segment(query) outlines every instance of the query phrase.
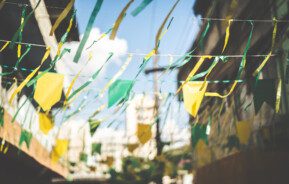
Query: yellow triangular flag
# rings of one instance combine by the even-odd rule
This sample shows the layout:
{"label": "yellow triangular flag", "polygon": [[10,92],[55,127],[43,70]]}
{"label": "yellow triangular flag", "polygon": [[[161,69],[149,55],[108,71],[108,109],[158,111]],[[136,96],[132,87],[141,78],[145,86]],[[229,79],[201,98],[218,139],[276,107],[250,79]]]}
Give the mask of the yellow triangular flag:
{"label": "yellow triangular flag", "polygon": [[62,91],[63,87],[64,75],[59,74],[55,73],[45,73],[42,77],[38,79],[36,86],[34,97],[34,98],[36,101],[44,111],[50,110],[52,106],[56,104],[61,98]]}
{"label": "yellow triangular flag", "polygon": [[137,128],[137,136],[139,140],[140,143],[143,144],[147,143],[151,138],[152,137],[151,126],[148,124],[138,123]]}
{"label": "yellow triangular flag", "polygon": [[237,134],[240,142],[242,144],[247,144],[249,140],[251,133],[251,122],[249,121],[239,121],[236,125],[237,130]]}
{"label": "yellow triangular flag", "polygon": [[208,83],[206,82],[189,82],[183,86],[183,94],[185,109],[194,117],[196,117],[205,93],[207,88]]}
{"label": "yellow triangular flag", "polygon": [[54,124],[49,116],[44,113],[39,113],[39,127],[42,132],[47,135],[52,128],[53,128]]}
{"label": "yellow triangular flag", "polygon": [[57,139],[54,147],[52,153],[51,152],[52,161],[56,162],[66,153],[68,149],[68,145],[69,141],[65,139]]}
{"label": "yellow triangular flag", "polygon": [[127,147],[129,152],[132,153],[138,148],[139,144],[137,143],[133,143],[135,144],[128,144]]}

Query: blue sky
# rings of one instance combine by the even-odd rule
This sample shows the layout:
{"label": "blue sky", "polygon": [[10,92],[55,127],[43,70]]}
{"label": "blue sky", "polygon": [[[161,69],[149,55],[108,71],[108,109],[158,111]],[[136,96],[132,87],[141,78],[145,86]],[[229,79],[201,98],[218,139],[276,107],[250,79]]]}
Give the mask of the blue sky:
{"label": "blue sky", "polygon": [[[130,15],[131,11],[140,4],[142,0],[135,0],[134,2],[128,10],[127,15],[121,24],[117,34],[118,38],[126,40],[128,48],[128,52],[139,53],[147,53],[151,51],[154,45],[155,36],[161,24],[175,2],[174,0],[153,0],[151,4],[143,11],[138,16],[134,17]],[[159,51],[162,54],[184,54],[190,47],[199,28],[199,23],[194,14],[192,9],[195,0],[181,0],[172,15],[174,18],[169,30],[162,39],[160,44]],[[121,11],[128,1],[106,0],[104,0],[103,4],[94,24],[94,27],[99,29],[102,32],[106,32],[113,24]],[[76,0],[75,6],[77,10],[77,18],[80,34],[84,33],[89,17],[96,1],[97,0]],[[134,93],[148,93],[153,92],[152,74],[147,76],[142,74],[133,89]],[[175,92],[177,84],[176,81],[176,77],[177,71],[174,71],[169,74],[162,76],[160,84],[160,90],[163,92]],[[132,80],[139,66],[142,62],[142,56],[134,56],[133,60],[125,72],[121,77],[121,79],[130,79]],[[121,58],[121,63],[113,63],[108,65],[106,70],[105,77],[110,78],[118,71],[121,65],[125,61],[126,57]],[[100,104],[93,103],[82,114],[82,116],[87,118]],[[169,63],[169,57],[161,57],[159,61],[159,66],[167,66]],[[100,80],[94,84],[92,88],[96,89],[101,88],[100,86],[105,84],[106,80]],[[187,124],[188,122],[187,118],[184,118],[177,117],[179,122],[181,120],[183,125]],[[182,114],[186,117],[186,114],[183,108],[181,110]],[[119,117],[119,121],[123,122],[125,117]],[[179,106],[176,101],[175,109],[179,109]],[[150,68],[153,62],[151,61],[147,67]],[[173,59],[175,60],[179,57],[175,57]],[[163,106],[163,110],[167,109]]]}

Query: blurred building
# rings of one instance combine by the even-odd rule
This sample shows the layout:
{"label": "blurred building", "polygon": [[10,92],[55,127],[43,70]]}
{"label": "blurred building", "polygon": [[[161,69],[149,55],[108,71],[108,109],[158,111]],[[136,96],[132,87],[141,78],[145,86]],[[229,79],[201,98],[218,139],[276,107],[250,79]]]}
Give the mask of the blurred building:
{"label": "blurred building", "polygon": [[[28,75],[34,69],[40,65],[41,59],[46,50],[46,46],[51,46],[52,50],[50,56],[39,71],[47,70],[51,61],[54,57],[58,42],[66,31],[72,12],[66,17],[53,36],[48,36],[51,27],[70,0],[46,0],[40,2],[39,6],[31,16],[23,30],[22,37],[22,42],[28,43],[22,45],[22,53],[26,50],[28,45],[32,44],[31,50],[23,59],[19,65],[19,69],[13,72],[17,59],[17,45],[13,49],[7,48],[0,53],[0,58],[1,72],[11,72],[10,75],[1,76],[1,105],[4,109],[4,126],[0,128],[0,135],[2,143],[9,148],[6,154],[0,153],[1,157],[0,176],[3,183],[30,183],[28,184],[50,183],[51,179],[55,177],[66,177],[69,171],[61,164],[52,164],[50,157],[50,152],[53,144],[52,137],[53,132],[47,136],[40,132],[38,125],[37,103],[30,97],[33,92],[33,87],[25,87],[15,99],[12,105],[8,104],[9,97],[15,89],[14,80],[19,85]],[[14,0],[12,1],[5,1],[0,11],[1,16],[0,21],[1,27],[0,31],[1,47],[6,43],[5,40],[11,40],[21,23],[21,15],[24,8],[26,8],[26,17],[36,5],[38,1],[34,0]],[[18,145],[21,129],[25,129],[33,134],[31,144],[28,150],[24,144],[20,149]],[[68,37],[68,41],[77,41],[79,37],[78,29],[74,21],[71,32]],[[57,108],[62,107],[64,96],[63,94],[61,101],[52,108]],[[21,106],[21,110],[16,117],[16,121],[12,124],[12,118]]]}
{"label": "blurred building", "polygon": [[[194,180],[197,183],[289,183],[286,172],[289,168],[288,156],[289,148],[287,143],[289,139],[288,114],[288,68],[287,60],[288,56],[288,22],[278,22],[278,26],[274,54],[262,70],[260,79],[274,79],[276,86],[281,78],[282,83],[281,104],[280,112],[276,113],[268,104],[264,103],[260,111],[255,114],[253,92],[256,79],[251,75],[266,57],[253,57],[249,55],[267,55],[271,51],[272,37],[274,22],[262,20],[273,20],[274,16],[278,20],[289,20],[289,2],[281,0],[220,0],[216,1],[204,0],[197,0],[193,8],[196,15],[202,16],[200,32],[190,51],[197,55],[221,55],[229,19],[250,20],[261,20],[253,23],[254,27],[250,46],[247,55],[247,63],[241,78],[246,81],[238,84],[233,94],[224,99],[213,97],[204,97],[198,116],[198,122],[192,116],[190,122],[200,123],[207,125],[210,117],[212,121],[208,144],[201,155],[193,148],[193,166],[196,171],[196,176]],[[223,55],[243,55],[252,28],[249,21],[233,21],[230,28],[230,35],[227,47]],[[242,57],[228,57],[226,62],[219,62],[209,76],[207,80],[235,80]],[[248,121],[252,122],[248,144],[243,145],[236,138],[238,133],[236,127],[238,121]],[[199,59],[193,57],[190,61],[179,69],[178,81],[184,81]],[[224,94],[228,93],[232,83],[209,83],[207,91]],[[198,73],[207,70],[212,63],[213,59],[204,62]],[[202,40],[202,36],[210,20],[210,26],[206,36]],[[225,20],[205,19],[207,18],[220,18]]]}

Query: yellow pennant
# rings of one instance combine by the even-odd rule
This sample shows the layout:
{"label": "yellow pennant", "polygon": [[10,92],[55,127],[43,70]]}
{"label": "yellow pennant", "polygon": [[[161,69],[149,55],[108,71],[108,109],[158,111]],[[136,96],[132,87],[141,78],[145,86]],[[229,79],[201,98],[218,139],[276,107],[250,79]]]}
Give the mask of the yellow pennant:
{"label": "yellow pennant", "polygon": [[63,89],[64,75],[59,74],[55,73],[45,73],[42,77],[37,80],[34,98],[36,101],[44,111],[50,110],[52,106],[56,104],[61,98],[62,90]]}
{"label": "yellow pennant", "polygon": [[225,94],[227,95],[222,95],[218,93],[212,92],[207,92],[206,91],[205,96],[212,97],[226,98],[230,95],[231,95],[235,88],[238,82],[239,81],[235,81],[232,86],[229,92],[230,93]]}
{"label": "yellow pennant", "polygon": [[196,117],[205,93],[207,88],[208,83],[206,82],[189,82],[183,86],[183,94],[185,109],[194,117]]}
{"label": "yellow pennant", "polygon": [[222,54],[225,50],[229,39],[230,34],[230,30],[231,24],[233,21],[233,19],[231,19],[228,21],[228,25],[226,29],[226,34],[224,44],[222,51]]}
{"label": "yellow pennant", "polygon": [[114,157],[110,156],[107,156],[105,163],[106,163],[108,167],[112,167],[112,166],[114,162]]}
{"label": "yellow pennant", "polygon": [[151,138],[152,137],[151,126],[148,124],[138,123],[137,128],[137,136],[140,143],[143,144],[147,143]]}
{"label": "yellow pennant", "polygon": [[49,46],[46,50],[46,51],[41,61],[41,62],[40,66],[35,69],[34,70],[34,71],[29,74],[25,79],[15,90],[12,94],[9,100],[9,104],[11,105],[13,101],[13,100],[15,97],[25,86],[38,71],[42,65],[43,63],[48,57],[50,53],[50,48]]}
{"label": "yellow pennant", "polygon": [[241,121],[237,123],[236,126],[237,131],[237,135],[241,144],[248,144],[249,139],[251,134],[251,125],[252,127],[251,123],[253,122],[249,121]]}
{"label": "yellow pennant", "polygon": [[276,113],[279,113],[280,107],[281,98],[282,88],[282,80],[280,79],[278,83],[277,91],[276,96],[276,105],[275,109]]}
{"label": "yellow pennant", "polygon": [[5,49],[10,43],[10,41],[6,41],[6,42],[2,47],[0,50],[1,53],[4,49],[5,51]]}
{"label": "yellow pennant", "polygon": [[195,74],[202,65],[205,60],[206,59],[210,59],[213,57],[211,56],[202,56],[196,64],[195,66],[189,74],[184,83],[182,83],[182,84],[178,89],[176,93],[177,94],[180,92],[184,85],[186,85]]}
{"label": "yellow pennant", "polygon": [[42,132],[46,135],[48,134],[50,130],[54,127],[54,124],[49,116],[44,113],[40,113],[38,114],[39,118],[39,127]]}
{"label": "yellow pennant", "polygon": [[206,143],[201,139],[200,139],[197,144],[195,150],[196,148],[196,155],[198,168],[199,167],[205,166],[205,165],[210,163],[211,161],[211,153],[210,149]]}
{"label": "yellow pennant", "polygon": [[120,69],[113,77],[104,87],[100,92],[99,95],[100,93],[100,97],[103,97],[104,92],[110,87],[112,83],[114,83],[116,79],[120,77],[126,69],[127,67],[130,63],[132,59],[132,54],[129,54],[127,59],[125,63],[124,63]]}
{"label": "yellow pennant", "polygon": [[132,153],[139,147],[139,144],[137,143],[133,144],[128,144],[127,147],[129,152]]}
{"label": "yellow pennant", "polygon": [[56,162],[66,153],[68,149],[68,145],[69,141],[65,139],[56,139],[56,142],[52,151],[51,155],[52,161]]}
{"label": "yellow pennant", "polygon": [[70,0],[70,1],[62,12],[57,19],[52,27],[50,33],[50,35],[51,37],[60,24],[66,17],[72,8],[74,4],[75,0]]}

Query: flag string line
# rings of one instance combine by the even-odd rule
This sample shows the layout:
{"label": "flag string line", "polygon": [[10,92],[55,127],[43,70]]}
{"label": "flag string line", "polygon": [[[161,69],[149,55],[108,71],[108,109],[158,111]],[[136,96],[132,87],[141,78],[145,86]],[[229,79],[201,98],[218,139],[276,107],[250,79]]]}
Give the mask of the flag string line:
{"label": "flag string line", "polygon": [[[221,83],[232,83],[234,82],[243,83],[251,81],[252,81],[256,80],[252,78],[252,79],[235,80],[234,79],[232,80],[208,80],[205,82],[214,84]],[[184,80],[160,80],[160,83],[166,82],[170,82],[174,83],[179,82],[184,82]],[[7,81],[11,81],[15,78],[11,77],[3,76],[1,78],[0,76],[0,80]],[[147,80],[138,79],[134,81],[137,81],[142,82],[140,81],[147,82],[155,82],[151,79]],[[188,81],[191,82],[203,82],[203,80],[191,80],[193,81]],[[24,79],[17,79],[18,82],[20,82],[24,81]],[[105,77],[104,79],[106,80],[110,80],[112,78]],[[271,79],[273,80],[277,80],[280,78],[273,78],[275,79]],[[266,79],[258,79],[261,80],[268,80]]]}
{"label": "flag string line", "polygon": [[[247,21],[260,22],[267,23],[276,22],[274,21],[281,23],[289,23],[289,20],[285,20],[279,19],[281,20],[275,19],[277,20],[271,19],[246,19],[230,18],[230,20],[234,21],[235,22],[249,22]],[[221,21],[228,21],[229,19],[223,18],[207,17],[203,17],[201,18],[194,18],[197,19],[204,20]],[[18,6],[20,7],[27,6],[31,7],[31,5],[26,3],[19,3],[8,1],[4,2],[4,4],[6,4]],[[57,9],[64,10],[65,8],[66,7],[50,6],[45,6],[46,8],[53,9]]]}
{"label": "flag string line", "polygon": [[[180,57],[185,56],[195,58],[200,58],[209,54],[196,55],[192,54],[159,54],[155,54],[151,57]],[[47,46],[45,45],[32,43],[24,42],[15,42],[16,44],[27,45],[38,47],[41,47],[46,48]],[[235,55],[227,55],[221,54],[223,55],[210,55],[210,56],[214,57],[218,57],[225,56],[229,58],[242,58],[244,55],[239,54]],[[123,54],[127,55],[131,54],[134,56],[145,56],[149,53],[141,53],[131,52],[127,52]],[[257,58],[258,57],[265,57],[269,55],[267,54],[254,54],[252,55],[248,55],[245,57],[253,57]],[[0,39],[0,42],[7,43],[7,42],[11,42],[10,40],[6,40]],[[271,57],[277,56],[276,55],[276,54],[272,54]]]}

